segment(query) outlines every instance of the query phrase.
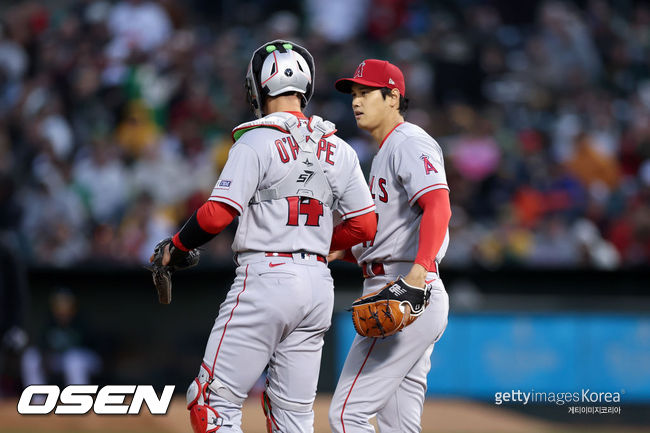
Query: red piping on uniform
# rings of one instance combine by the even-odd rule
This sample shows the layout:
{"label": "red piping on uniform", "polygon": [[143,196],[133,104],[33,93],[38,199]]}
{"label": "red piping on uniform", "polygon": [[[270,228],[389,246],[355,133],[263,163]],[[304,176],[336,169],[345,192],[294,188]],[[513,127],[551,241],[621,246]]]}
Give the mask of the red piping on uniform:
{"label": "red piping on uniform", "polygon": [[413,199],[417,197],[420,193],[429,188],[435,187],[438,186],[447,186],[448,188],[448,185],[444,183],[440,183],[431,185],[428,186],[423,188],[414,194],[412,198],[409,201],[409,205]]}
{"label": "red piping on uniform", "polygon": [[211,198],[215,198],[224,199],[229,201],[237,205],[243,214],[243,208],[240,204],[233,200],[227,197],[213,195],[209,197]]}
{"label": "red piping on uniform", "polygon": [[[264,391],[262,392],[261,397],[262,406],[267,419],[267,429],[269,433],[273,432],[270,424],[271,420],[277,430],[279,430],[279,427],[275,418],[272,413],[271,408],[270,400]],[[266,410],[264,410],[268,406],[268,415]]]}
{"label": "red piping on uniform", "polygon": [[307,119],[305,115],[300,111],[285,111],[285,112],[293,115],[300,119]]}
{"label": "red piping on uniform", "polygon": [[359,370],[359,371],[352,384],[349,391],[342,408],[340,417],[342,428],[344,433],[346,432],[343,419],[344,410],[350,395],[355,384],[365,365],[373,349],[377,339],[374,339],[369,349],[365,359]]}
{"label": "red piping on uniform", "polygon": [[[233,316],[234,311],[237,307],[239,303],[239,297],[246,289],[247,273],[249,264],[245,269],[245,276],[243,284],[243,288],[237,296],[236,303],[232,309],[228,320],[224,326],[224,329],[214,358],[212,367],[210,371],[210,377],[213,377],[217,358],[219,353],[222,342],[226,333],[227,327]],[[209,405],[209,393],[208,396],[207,402]]]}
{"label": "red piping on uniform", "polygon": [[392,129],[391,130],[384,138],[381,143],[380,142],[379,148],[381,148],[386,140],[396,128],[404,123],[405,122],[400,122]]}
{"label": "red piping on uniform", "polygon": [[345,214],[341,215],[341,218],[347,217],[346,216],[351,214],[360,212],[371,209],[371,208],[375,207],[375,204],[373,204],[369,206],[362,209],[349,212]]}

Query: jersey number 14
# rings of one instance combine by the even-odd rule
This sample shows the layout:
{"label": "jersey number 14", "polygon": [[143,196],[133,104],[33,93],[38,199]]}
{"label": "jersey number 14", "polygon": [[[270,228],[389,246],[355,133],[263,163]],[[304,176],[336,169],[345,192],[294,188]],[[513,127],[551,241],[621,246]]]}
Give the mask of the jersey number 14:
{"label": "jersey number 14", "polygon": [[322,202],[314,199],[306,198],[302,198],[298,196],[286,197],[288,204],[288,217],[287,226],[299,226],[299,215],[306,215],[306,219],[305,226],[319,226],[320,222],[320,217],[324,214]]}

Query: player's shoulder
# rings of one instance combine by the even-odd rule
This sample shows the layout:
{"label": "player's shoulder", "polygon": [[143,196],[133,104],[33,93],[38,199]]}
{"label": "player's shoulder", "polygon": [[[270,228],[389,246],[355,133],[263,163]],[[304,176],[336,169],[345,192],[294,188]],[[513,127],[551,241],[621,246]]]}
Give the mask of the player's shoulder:
{"label": "player's shoulder", "polygon": [[397,126],[391,137],[390,144],[394,149],[407,150],[408,148],[419,147],[431,148],[436,150],[440,150],[440,146],[436,140],[428,133],[424,129],[417,125],[409,122],[405,122]]}
{"label": "player's shoulder", "polygon": [[244,142],[250,145],[268,140],[270,138],[288,134],[289,132],[286,125],[287,118],[293,116],[287,113],[272,113],[264,117],[243,123],[239,125],[232,130],[231,136],[235,145],[239,142]]}
{"label": "player's shoulder", "polygon": [[235,145],[242,143],[244,143],[252,147],[256,147],[256,145],[261,145],[267,143],[271,140],[287,135],[288,134],[277,129],[268,127],[258,127],[260,128],[251,129],[246,131],[238,137],[234,144]]}
{"label": "player's shoulder", "polygon": [[404,122],[397,126],[394,131],[394,136],[392,142],[401,142],[407,140],[414,140],[426,142],[435,143],[435,139],[422,128],[415,124],[408,122]]}
{"label": "player's shoulder", "polygon": [[288,132],[279,126],[262,125],[250,128],[243,128],[237,135],[233,135],[234,140],[234,144],[245,143],[252,146],[256,143],[262,143],[267,141],[268,139],[283,136],[288,134]]}

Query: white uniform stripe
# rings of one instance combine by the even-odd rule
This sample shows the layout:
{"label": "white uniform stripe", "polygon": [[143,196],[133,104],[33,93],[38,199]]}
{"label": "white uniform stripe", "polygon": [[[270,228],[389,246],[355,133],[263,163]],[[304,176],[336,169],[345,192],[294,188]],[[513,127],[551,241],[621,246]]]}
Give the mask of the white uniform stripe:
{"label": "white uniform stripe", "polygon": [[372,205],[367,207],[356,211],[349,212],[340,216],[343,220],[351,218],[368,213],[375,210],[376,206],[374,204]]}
{"label": "white uniform stripe", "polygon": [[428,192],[438,189],[445,189],[449,190],[449,188],[447,184],[443,183],[439,183],[437,184],[431,185],[427,187],[423,188],[419,191],[410,199],[409,200],[409,204],[412,205],[415,201]]}
{"label": "white uniform stripe", "polygon": [[233,200],[227,197],[219,196],[211,196],[208,201],[213,201],[222,202],[224,203],[232,206],[234,204],[237,208],[240,214],[240,216],[243,211],[243,207],[240,204]]}

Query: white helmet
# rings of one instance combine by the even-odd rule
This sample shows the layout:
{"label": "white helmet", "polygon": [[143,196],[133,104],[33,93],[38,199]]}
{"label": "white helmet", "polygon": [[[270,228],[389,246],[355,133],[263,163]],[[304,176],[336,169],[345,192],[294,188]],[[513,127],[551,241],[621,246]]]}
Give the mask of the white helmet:
{"label": "white helmet", "polygon": [[274,40],[263,45],[255,51],[249,64],[246,77],[247,97],[253,111],[257,119],[265,115],[262,110],[265,96],[276,96],[288,92],[297,92],[302,94],[301,107],[305,107],[313,94],[313,88],[315,68],[312,56],[306,49],[292,42],[283,40]]}

